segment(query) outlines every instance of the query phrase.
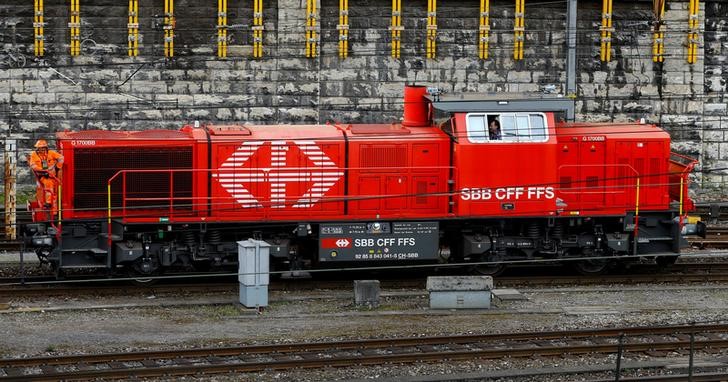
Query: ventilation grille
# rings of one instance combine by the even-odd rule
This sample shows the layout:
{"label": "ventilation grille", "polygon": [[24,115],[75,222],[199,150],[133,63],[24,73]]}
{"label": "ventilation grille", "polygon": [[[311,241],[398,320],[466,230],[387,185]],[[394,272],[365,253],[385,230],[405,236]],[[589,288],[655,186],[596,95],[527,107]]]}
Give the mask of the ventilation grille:
{"label": "ventilation grille", "polygon": [[371,147],[363,146],[361,149],[361,167],[407,167],[407,151],[406,146],[381,146]]}
{"label": "ventilation grille", "polygon": [[[92,210],[105,209],[107,205],[107,181],[120,170],[141,170],[192,169],[192,148],[188,147],[176,148],[146,147],[142,148],[74,149],[74,208],[81,210],[88,209]],[[170,177],[168,171],[159,173],[126,173],[126,198],[168,198],[170,194]],[[174,187],[173,194],[175,198],[192,197],[192,172],[175,172],[173,181]],[[127,201],[127,215],[134,215],[133,208],[170,208],[169,201]],[[112,183],[112,207],[117,208],[122,206],[122,178],[120,174]],[[178,200],[174,202],[174,209],[191,209],[191,200]]]}

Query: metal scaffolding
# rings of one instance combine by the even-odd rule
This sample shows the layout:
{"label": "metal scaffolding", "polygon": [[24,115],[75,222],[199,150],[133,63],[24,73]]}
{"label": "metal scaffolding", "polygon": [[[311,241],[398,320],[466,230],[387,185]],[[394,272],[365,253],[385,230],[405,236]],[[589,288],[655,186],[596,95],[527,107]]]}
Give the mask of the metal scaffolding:
{"label": "metal scaffolding", "polygon": [[336,26],[339,31],[339,57],[343,59],[348,57],[348,34],[349,30],[348,9],[348,0],[339,0],[339,24]]}
{"label": "metal scaffolding", "polygon": [[401,0],[392,0],[392,8],[391,25],[389,28],[391,32],[391,58],[400,58],[401,44],[401,32],[405,29],[402,25],[401,4]]}
{"label": "metal scaffolding", "polygon": [[252,28],[253,34],[253,57],[258,58],[263,57],[263,33],[264,29],[263,20],[263,0],[253,0],[254,4],[253,11],[253,24]]}
{"label": "metal scaffolding", "polygon": [[219,58],[223,58],[227,57],[227,50],[228,46],[227,41],[227,0],[218,0],[217,27],[218,34],[217,39],[217,55]]}
{"label": "metal scaffolding", "polygon": [[437,12],[437,0],[428,0],[427,21],[426,51],[426,57],[430,59],[436,58],[436,51],[437,29],[437,18],[436,20]]}
{"label": "metal scaffolding", "polygon": [[45,24],[44,19],[44,0],[34,0],[34,20],[33,24],[34,30],[34,56],[40,57],[44,55],[44,43],[45,39],[44,34],[44,28]]}
{"label": "metal scaffolding", "polygon": [[699,16],[700,4],[699,0],[690,0],[689,7],[688,43],[687,56],[687,63],[693,64],[697,62],[698,53],[699,37],[700,26],[699,23]]}
{"label": "metal scaffolding", "polygon": [[606,62],[611,61],[612,34],[614,31],[612,19],[613,21],[612,4],[613,0],[603,0],[602,17],[602,23],[600,28],[601,36],[600,55],[601,61]]}
{"label": "metal scaffolding", "polygon": [[174,0],[164,0],[164,23],[163,27],[164,31],[164,53],[165,57],[174,57],[174,46],[175,26],[176,22],[174,16]]}
{"label": "metal scaffolding", "polygon": [[312,58],[318,56],[318,49],[317,44],[318,40],[317,31],[317,0],[307,0],[306,27],[306,50],[305,48],[306,57]]}
{"label": "metal scaffolding", "polygon": [[514,33],[514,49],[513,56],[514,60],[518,61],[524,59],[524,51],[525,29],[525,0],[516,0],[515,10]]}
{"label": "metal scaffolding", "polygon": [[129,0],[128,13],[128,56],[133,57],[139,56],[138,55],[139,23],[138,18],[138,0]]}
{"label": "metal scaffolding", "polygon": [[479,34],[479,59],[488,59],[489,57],[490,26],[490,0],[480,0]]}
{"label": "metal scaffolding", "polygon": [[70,0],[70,20],[68,26],[70,29],[70,56],[78,56],[80,53],[80,7],[79,0]]}

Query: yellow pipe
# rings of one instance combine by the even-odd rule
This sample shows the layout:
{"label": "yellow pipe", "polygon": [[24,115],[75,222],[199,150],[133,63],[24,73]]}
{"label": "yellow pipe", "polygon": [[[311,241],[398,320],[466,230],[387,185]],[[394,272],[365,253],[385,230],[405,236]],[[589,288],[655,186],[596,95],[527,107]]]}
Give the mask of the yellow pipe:
{"label": "yellow pipe", "polygon": [[39,45],[39,55],[42,56],[44,55],[44,0],[39,0],[39,24],[40,22],[39,31],[40,38]]}
{"label": "yellow pipe", "polygon": [[680,185],[679,204],[679,214],[682,220],[683,210],[683,203],[684,199],[683,195],[684,191],[684,180],[681,176],[680,181]]}
{"label": "yellow pipe", "polygon": [[62,221],[62,187],[59,179],[58,192],[57,202],[58,208],[58,224],[60,225]]}
{"label": "yellow pipe", "polygon": [[[111,185],[109,182],[107,185],[107,208],[108,224],[111,224],[112,209],[111,206]],[[110,236],[110,231],[109,234]]]}

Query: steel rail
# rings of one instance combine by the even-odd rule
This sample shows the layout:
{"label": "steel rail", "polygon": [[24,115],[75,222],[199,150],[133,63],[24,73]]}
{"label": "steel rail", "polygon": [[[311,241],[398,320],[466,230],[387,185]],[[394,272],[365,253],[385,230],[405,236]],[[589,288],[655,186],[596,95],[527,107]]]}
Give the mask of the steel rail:
{"label": "steel rail", "polygon": [[[167,366],[90,370],[4,377],[0,377],[0,381],[46,381],[103,378],[157,377],[161,376],[168,377],[195,374],[205,374],[239,372],[252,372],[268,370],[289,370],[293,368],[311,368],[378,365],[396,363],[459,361],[474,359],[494,359],[507,357],[556,356],[568,354],[613,353],[619,349],[620,344],[597,344],[593,345],[574,345],[541,347],[537,345],[504,349],[477,349],[446,351],[413,351],[409,353],[401,353],[318,358],[314,359],[308,358],[267,361],[212,364],[197,364],[178,366]],[[695,349],[714,348],[728,348],[728,339],[712,340],[680,341],[644,343],[629,343],[621,345],[623,351],[638,352],[661,350],[666,351],[680,350],[691,346]]]}
{"label": "steel rail", "polygon": [[183,357],[230,356],[250,354],[286,353],[306,351],[315,351],[333,349],[344,350],[433,345],[475,343],[493,341],[522,340],[540,340],[570,338],[617,337],[623,334],[630,336],[647,335],[728,332],[728,324],[703,324],[694,326],[678,325],[614,328],[606,329],[593,329],[511,333],[462,335],[352,340],[330,342],[257,345],[211,348],[113,353],[25,358],[0,359],[0,368],[72,364],[82,362],[138,361],[152,359],[169,359]]}

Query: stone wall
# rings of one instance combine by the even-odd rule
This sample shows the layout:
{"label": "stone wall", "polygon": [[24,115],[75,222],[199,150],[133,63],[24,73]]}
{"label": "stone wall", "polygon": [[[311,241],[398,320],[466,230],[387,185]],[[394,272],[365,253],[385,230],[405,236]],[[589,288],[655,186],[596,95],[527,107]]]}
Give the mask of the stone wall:
{"label": "stone wall", "polygon": [[[251,59],[252,2],[229,0],[230,50],[227,61],[215,58],[216,9],[191,0],[176,0],[177,33],[174,59],[162,57],[162,1],[140,0],[141,54],[135,58],[126,57],[126,5],[124,1],[98,0],[92,6],[81,3],[82,56],[71,58],[68,54],[68,4],[58,1],[46,1],[47,53],[42,61],[32,59],[32,4],[22,0],[6,0],[0,9],[3,20],[0,39],[3,49],[28,58],[23,68],[8,60],[0,61],[0,133],[28,139],[20,144],[27,149],[34,138],[62,129],[128,129],[177,128],[185,122],[321,123],[332,120],[352,122],[387,122],[400,119],[403,83],[415,81],[453,92],[565,92],[565,5],[561,3],[526,3],[525,60],[512,60],[514,7],[512,1],[492,0],[490,60],[477,58],[478,1],[439,2],[437,60],[425,60],[426,0],[407,1],[403,8],[402,59],[390,58],[390,1],[380,0],[350,4],[350,58],[338,58],[338,0],[319,0],[321,35],[319,58],[304,58],[305,0],[264,0],[264,59]],[[577,99],[578,119],[586,121],[619,121],[640,119],[660,123],[673,134],[675,150],[700,157],[703,168],[718,168],[728,163],[728,144],[724,143],[723,131],[728,125],[724,92],[728,75],[726,33],[727,5],[715,0],[705,2],[699,18],[706,31],[697,64],[686,64],[688,1],[669,1],[666,16],[666,60],[662,64],[652,62],[651,2],[614,2],[614,60],[603,64],[599,59],[600,2],[579,3]],[[723,174],[713,171],[701,179],[703,190],[722,186]]]}

